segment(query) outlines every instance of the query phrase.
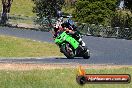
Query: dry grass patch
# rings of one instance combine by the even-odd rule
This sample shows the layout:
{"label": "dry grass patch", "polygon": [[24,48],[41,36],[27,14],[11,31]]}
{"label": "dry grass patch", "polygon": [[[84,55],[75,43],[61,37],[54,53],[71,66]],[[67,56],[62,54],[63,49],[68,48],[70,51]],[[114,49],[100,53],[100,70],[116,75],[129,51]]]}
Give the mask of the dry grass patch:
{"label": "dry grass patch", "polygon": [[14,37],[0,35],[0,57],[36,57],[51,56],[62,56],[62,54],[60,53],[59,49],[55,44],[43,42],[39,42],[26,39]]}

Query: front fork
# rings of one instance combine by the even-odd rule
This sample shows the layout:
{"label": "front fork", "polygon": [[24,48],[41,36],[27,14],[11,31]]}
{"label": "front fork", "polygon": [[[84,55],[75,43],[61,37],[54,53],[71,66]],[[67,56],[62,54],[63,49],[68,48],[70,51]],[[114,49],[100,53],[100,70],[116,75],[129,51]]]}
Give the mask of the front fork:
{"label": "front fork", "polygon": [[[65,46],[65,48],[67,52],[75,56],[76,54],[74,48],[71,48],[70,44],[63,43],[63,44],[59,45],[60,51],[62,53],[64,52],[61,50],[61,46]],[[70,48],[69,47],[70,47]],[[69,48],[69,49],[68,49]],[[72,51],[72,52],[71,51]]]}
{"label": "front fork", "polygon": [[65,45],[65,43],[60,44],[62,45],[58,45],[60,49],[60,52],[63,53],[61,49],[62,48],[60,47]]}

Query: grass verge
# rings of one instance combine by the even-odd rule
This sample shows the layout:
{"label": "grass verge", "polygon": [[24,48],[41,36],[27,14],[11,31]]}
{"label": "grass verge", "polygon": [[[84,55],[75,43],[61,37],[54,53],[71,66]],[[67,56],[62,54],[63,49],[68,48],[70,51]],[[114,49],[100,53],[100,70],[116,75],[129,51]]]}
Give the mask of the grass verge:
{"label": "grass verge", "polygon": [[[42,70],[35,70],[23,71],[19,71],[1,70],[0,73],[0,88],[132,88],[132,83],[128,84],[87,84],[83,86],[78,85],[76,82],[76,78],[77,70],[75,69],[60,69],[48,70],[44,70],[40,69]],[[128,73],[132,75],[132,69],[130,68],[120,68],[118,69],[87,69],[87,73],[106,74],[128,74]]]}
{"label": "grass verge", "polygon": [[0,35],[0,57],[36,57],[51,56],[61,56],[62,54],[60,52],[58,47],[54,44],[43,42],[39,42],[26,39],[13,37]]}
{"label": "grass verge", "polygon": [[[12,7],[11,5],[11,10],[10,14],[17,14],[27,16],[34,16],[36,15],[32,12],[34,4],[32,0],[13,0]],[[1,8],[2,6],[0,2],[0,6]],[[3,10],[0,8],[0,12],[1,11]]]}
{"label": "grass verge", "polygon": [[28,19],[30,20],[25,19],[27,20],[21,19],[9,19],[8,22],[14,24],[18,24],[23,23],[30,24],[28,25],[33,24],[34,26],[35,22],[34,24],[34,19]]}
{"label": "grass verge", "polygon": [[[34,19],[30,19],[29,17],[36,17],[36,15],[37,14],[33,13],[33,7],[35,6],[32,0],[13,0],[13,1],[10,12],[9,16],[12,17],[16,18],[15,19],[11,19],[13,18],[9,19],[9,23],[10,22],[14,24],[25,23],[30,24],[34,24]],[[17,18],[18,16],[18,14],[20,18],[28,18],[24,20],[25,19],[21,19]],[[2,3],[0,3],[0,7],[2,7]],[[2,8],[0,8],[0,13],[2,10]]]}

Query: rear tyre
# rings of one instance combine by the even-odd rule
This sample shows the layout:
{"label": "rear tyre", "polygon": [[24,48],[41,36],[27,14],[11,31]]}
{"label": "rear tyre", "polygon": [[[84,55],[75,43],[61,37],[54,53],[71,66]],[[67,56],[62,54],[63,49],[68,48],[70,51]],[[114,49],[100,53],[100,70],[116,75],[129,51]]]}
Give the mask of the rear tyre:
{"label": "rear tyre", "polygon": [[[74,55],[73,50],[69,47],[68,46],[67,48],[67,44],[63,45],[61,47],[61,52],[69,59],[73,59],[74,57]],[[68,50],[68,48],[69,48],[72,50],[70,53]]]}
{"label": "rear tyre", "polygon": [[87,49],[83,56],[84,59],[89,59],[90,57],[90,51]]}

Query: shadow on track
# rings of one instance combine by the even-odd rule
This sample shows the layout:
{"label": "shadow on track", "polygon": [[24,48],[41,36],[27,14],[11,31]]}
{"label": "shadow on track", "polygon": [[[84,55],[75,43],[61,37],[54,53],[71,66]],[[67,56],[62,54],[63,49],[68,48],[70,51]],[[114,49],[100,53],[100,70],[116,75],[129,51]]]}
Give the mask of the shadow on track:
{"label": "shadow on track", "polygon": [[[65,57],[60,57],[58,58],[54,58],[57,59],[69,59]],[[74,59],[85,59],[82,57],[74,57],[76,58],[71,58]],[[89,57],[89,59],[90,59],[90,58]]]}
{"label": "shadow on track", "polygon": [[78,58],[68,59],[65,57],[59,57],[49,58],[45,58],[41,57],[43,58],[11,58],[5,59],[7,58],[3,59],[1,57],[0,62],[1,63],[20,63],[31,64],[35,64],[33,63],[38,64],[52,63],[64,63],[62,64],[67,63],[82,63],[82,64],[87,62],[88,59]]}

